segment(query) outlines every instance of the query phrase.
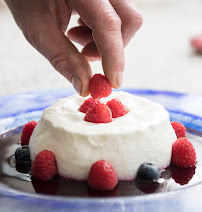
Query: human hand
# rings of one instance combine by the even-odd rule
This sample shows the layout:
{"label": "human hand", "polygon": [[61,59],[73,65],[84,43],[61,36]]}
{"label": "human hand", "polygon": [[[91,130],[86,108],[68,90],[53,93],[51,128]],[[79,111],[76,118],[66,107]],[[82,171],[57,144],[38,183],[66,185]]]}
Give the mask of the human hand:
{"label": "human hand", "polygon": [[[53,67],[72,83],[77,92],[82,96],[87,96],[89,93],[89,83],[92,73],[88,61],[102,59],[102,64],[104,72],[111,85],[115,88],[120,87],[123,75],[124,65],[124,48],[142,24],[142,17],[137,10],[133,0],[84,0],[36,0],[32,1],[26,0],[6,0],[16,22],[23,32],[27,40],[43,55],[49,60]],[[68,33],[68,37],[64,34],[66,30],[72,13],[72,8],[82,17],[79,21],[82,26],[71,29]],[[85,46],[80,54],[70,39]]]}

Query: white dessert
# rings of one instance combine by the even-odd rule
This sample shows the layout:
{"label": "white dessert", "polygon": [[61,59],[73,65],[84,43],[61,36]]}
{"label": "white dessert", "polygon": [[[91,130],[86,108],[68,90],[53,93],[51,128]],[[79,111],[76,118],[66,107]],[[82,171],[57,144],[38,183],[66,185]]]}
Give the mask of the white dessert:
{"label": "white dessert", "polygon": [[172,147],[172,143],[176,140],[176,136],[169,119],[169,115],[162,105],[140,97],[124,92],[114,92],[107,98],[100,99],[104,103],[111,99],[118,98],[123,103],[129,112],[124,116],[114,119],[109,123],[92,123],[84,121],[85,114],[77,110],[85,99],[76,94],[67,98],[58,100],[50,107],[44,110],[43,115],[33,133],[30,140],[30,149],[31,159],[33,160],[39,152],[46,149],[51,151],[55,154],[59,175],[68,178],[79,180],[87,180],[89,171],[93,163],[101,159],[109,162],[113,167],[117,174],[119,180],[131,180],[135,178],[140,165],[146,162],[154,164],[161,169],[167,167],[170,163]]}

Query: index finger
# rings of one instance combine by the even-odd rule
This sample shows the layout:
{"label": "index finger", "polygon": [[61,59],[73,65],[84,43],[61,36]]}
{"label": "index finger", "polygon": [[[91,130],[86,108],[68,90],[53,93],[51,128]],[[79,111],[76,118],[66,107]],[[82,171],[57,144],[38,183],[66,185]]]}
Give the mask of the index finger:
{"label": "index finger", "polygon": [[88,26],[88,27],[92,29],[92,32],[96,46],[102,58],[102,63],[104,72],[111,85],[115,88],[120,87],[122,80],[123,73],[125,61],[124,54],[124,49],[121,28],[121,20],[112,6],[109,1],[98,1],[90,0],[86,1],[78,0],[69,0],[68,4],[79,13],[80,16]]}

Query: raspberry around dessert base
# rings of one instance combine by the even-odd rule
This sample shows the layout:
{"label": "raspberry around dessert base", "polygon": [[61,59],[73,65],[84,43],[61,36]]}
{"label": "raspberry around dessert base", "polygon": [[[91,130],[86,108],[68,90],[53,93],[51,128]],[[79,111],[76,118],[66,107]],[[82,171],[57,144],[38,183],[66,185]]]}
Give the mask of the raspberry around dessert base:
{"label": "raspberry around dessert base", "polygon": [[200,163],[202,155],[202,138],[194,136],[190,133],[188,137],[195,147],[197,152],[197,165],[193,167],[187,168],[181,168],[171,165],[167,169],[163,171],[159,182],[151,183],[152,184],[137,182],[138,181],[119,182],[117,186],[112,190],[107,192],[99,191],[92,189],[88,186],[87,182],[83,181],[66,180],[61,177],[57,176],[52,181],[43,182],[30,178],[29,172],[30,166],[15,166],[15,161],[13,157],[14,153],[16,149],[20,144],[20,132],[22,128],[0,135],[0,182],[9,187],[22,191],[30,193],[35,193],[53,195],[57,195],[69,197],[101,197],[136,196],[141,195],[152,194],[180,189],[185,187],[199,183],[202,178],[202,167]]}

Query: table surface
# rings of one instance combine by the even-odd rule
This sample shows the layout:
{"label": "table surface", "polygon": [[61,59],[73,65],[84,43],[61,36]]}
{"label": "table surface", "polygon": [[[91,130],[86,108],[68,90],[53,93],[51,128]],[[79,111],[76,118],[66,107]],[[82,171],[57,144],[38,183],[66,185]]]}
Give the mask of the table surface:
{"label": "table surface", "polygon": [[[142,0],[137,2],[138,6],[142,13],[144,18],[144,23],[142,27],[135,36],[125,50],[126,56],[126,62],[123,87],[145,88],[174,91],[190,93],[202,94],[202,55],[196,55],[190,45],[190,38],[194,35],[202,31],[202,24],[201,26],[202,14],[201,12],[202,4],[201,0]],[[0,96],[21,92],[42,90],[43,89],[66,88],[71,87],[71,84],[53,69],[47,60],[40,55],[25,39],[13,20],[12,16],[6,6],[1,1],[0,10]],[[94,73],[102,71],[102,67],[100,62],[95,62],[90,64]],[[77,23],[77,15],[71,18],[70,27]],[[77,45],[80,50],[81,46]]]}

